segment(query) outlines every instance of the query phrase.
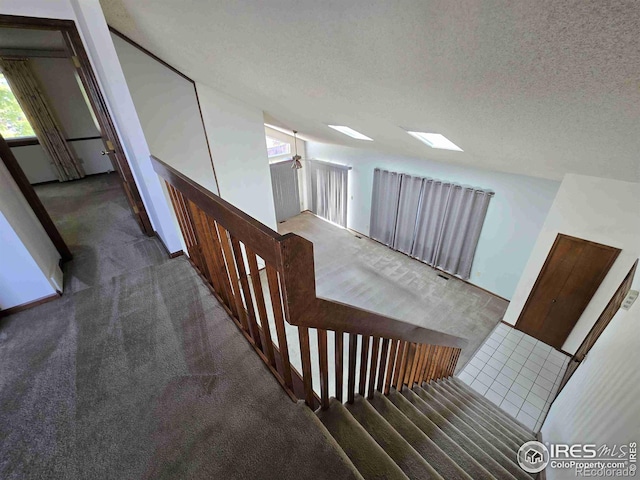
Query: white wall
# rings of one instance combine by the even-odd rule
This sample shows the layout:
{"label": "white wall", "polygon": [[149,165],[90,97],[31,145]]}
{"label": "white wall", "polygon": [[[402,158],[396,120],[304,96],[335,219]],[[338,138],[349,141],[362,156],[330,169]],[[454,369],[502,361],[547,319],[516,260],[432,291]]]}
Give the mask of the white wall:
{"label": "white wall", "polygon": [[206,130],[208,135],[220,190],[220,196],[274,230],[277,226],[266,146],[263,112],[226,95],[220,93],[201,83],[196,83]]}
{"label": "white wall", "polygon": [[[559,443],[589,443],[619,445],[631,442],[637,442],[640,431],[640,383],[640,335],[638,329],[640,322],[640,301],[636,301],[629,311],[619,310],[615,316],[553,404],[541,430],[544,442]],[[575,474],[569,470],[546,469],[547,479],[575,478]],[[633,289],[640,289],[640,276],[636,275]]]}
{"label": "white wall", "polygon": [[0,304],[0,308],[4,309],[30,302],[55,293],[61,286],[62,273],[58,265],[60,256],[10,174],[4,164],[0,161]]}
{"label": "white wall", "polygon": [[504,318],[505,322],[515,324],[558,233],[569,235],[622,249],[622,251],[563,346],[562,349],[571,354],[576,351],[640,254],[640,223],[638,215],[638,200],[640,196],[640,184],[572,174],[566,174],[536,242],[528,262]]}
{"label": "white wall", "polygon": [[111,35],[148,144],[152,154],[172,166],[214,193],[218,193],[214,172],[197,101],[194,84],[176,73],[129,43],[112,33]]}
{"label": "white wall", "polygon": [[[69,58],[32,58],[31,63],[34,72],[46,96],[63,132],[64,137],[68,139],[100,136],[100,132],[96,125],[89,108],[80,89],[73,64]],[[58,180],[49,157],[40,145],[13,147],[12,151],[31,184]],[[77,159],[82,163],[86,173],[91,174],[101,173],[113,170],[109,157],[100,154],[104,147],[100,139],[70,142],[69,144]]]}
{"label": "white wall", "polygon": [[456,166],[410,157],[393,156],[366,150],[312,142],[307,142],[307,156],[312,158],[346,164],[353,167],[349,175],[348,227],[365,234],[369,234],[373,173],[376,167],[399,172],[451,181],[491,189],[496,192],[490,203],[485,222],[480,238],[469,281],[507,299],[511,298],[559,186],[559,182],[524,176]]}

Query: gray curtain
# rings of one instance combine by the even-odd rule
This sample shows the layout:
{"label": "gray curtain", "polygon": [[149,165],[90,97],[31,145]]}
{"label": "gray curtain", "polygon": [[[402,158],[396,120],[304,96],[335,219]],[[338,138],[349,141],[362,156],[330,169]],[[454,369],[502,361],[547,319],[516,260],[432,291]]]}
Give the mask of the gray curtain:
{"label": "gray curtain", "polygon": [[277,222],[281,222],[300,213],[300,199],[298,179],[298,170],[291,168],[291,161],[275,163],[270,165],[274,202]]}
{"label": "gray curtain", "polygon": [[469,279],[473,260],[490,200],[495,192],[433,179],[417,177],[376,169],[374,175],[370,236],[375,239],[397,250],[465,279]]}
{"label": "gray curtain", "polygon": [[311,211],[317,215],[343,227],[347,226],[348,170],[352,167],[315,160],[311,160],[306,162],[309,167]]}
{"label": "gray curtain", "polygon": [[391,246],[393,242],[395,230],[400,190],[400,181],[401,177],[398,173],[385,170],[375,169],[373,183],[371,212],[370,223],[370,237],[386,245]]}
{"label": "gray curtain", "polygon": [[415,237],[416,222],[418,210],[422,193],[423,184],[426,179],[419,177],[415,177],[405,174],[400,174],[400,189],[396,222],[392,248],[407,254],[411,254]]}

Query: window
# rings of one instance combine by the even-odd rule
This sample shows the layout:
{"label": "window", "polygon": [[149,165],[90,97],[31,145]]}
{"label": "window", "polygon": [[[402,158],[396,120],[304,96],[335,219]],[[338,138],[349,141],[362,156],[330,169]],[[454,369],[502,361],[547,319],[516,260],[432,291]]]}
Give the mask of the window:
{"label": "window", "polygon": [[7,81],[4,75],[0,74],[0,134],[6,139],[30,137],[35,137],[35,134],[20,106],[10,89]]}
{"label": "window", "polygon": [[270,158],[285,155],[291,154],[291,144],[276,139],[268,136],[266,136],[267,150],[269,159]]}

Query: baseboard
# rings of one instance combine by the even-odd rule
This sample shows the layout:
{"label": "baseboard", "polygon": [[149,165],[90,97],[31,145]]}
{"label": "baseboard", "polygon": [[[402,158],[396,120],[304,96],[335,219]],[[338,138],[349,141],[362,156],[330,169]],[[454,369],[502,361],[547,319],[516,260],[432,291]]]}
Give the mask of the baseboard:
{"label": "baseboard", "polygon": [[2,310],[0,310],[0,318],[8,316],[43,304],[56,299],[60,297],[61,293],[57,292],[57,293],[29,302]]}
{"label": "baseboard", "polygon": [[183,250],[179,250],[175,252],[170,252],[166,245],[162,239],[157,232],[154,232],[155,236],[160,242],[164,249],[167,253],[170,259],[176,258],[180,256],[185,255],[184,254]]}

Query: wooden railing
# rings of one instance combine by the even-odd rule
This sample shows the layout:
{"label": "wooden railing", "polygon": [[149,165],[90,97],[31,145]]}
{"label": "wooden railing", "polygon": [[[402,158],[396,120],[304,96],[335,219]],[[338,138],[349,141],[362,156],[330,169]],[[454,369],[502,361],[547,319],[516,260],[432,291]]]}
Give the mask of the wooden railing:
{"label": "wooden railing", "polygon": [[[308,406],[327,408],[329,404],[329,360],[328,333],[334,337],[332,366],[335,397],[342,402],[345,391],[344,378],[346,374],[346,395],[348,403],[353,401],[355,393],[372,397],[375,390],[387,394],[391,388],[453,375],[462,348],[467,343],[464,339],[413,325],[352,306],[317,297],[316,292],[312,242],[293,234],[281,235],[261,223],[183,175],[157,158],[151,157],[155,171],[165,180],[190,259],[250,343],[293,400],[304,398]],[[284,322],[296,327],[302,373],[292,365],[290,343],[291,327]],[[311,330],[317,338],[317,366],[320,396],[313,392]],[[345,346],[348,358],[345,364]]]}

